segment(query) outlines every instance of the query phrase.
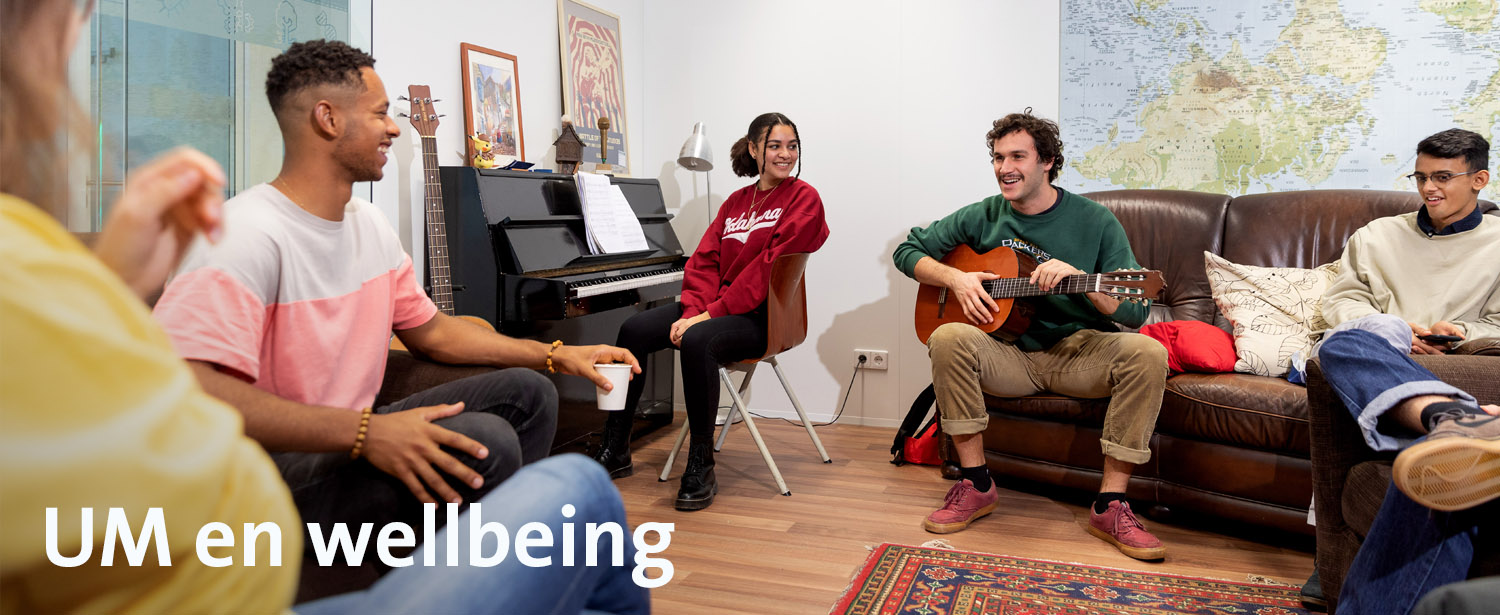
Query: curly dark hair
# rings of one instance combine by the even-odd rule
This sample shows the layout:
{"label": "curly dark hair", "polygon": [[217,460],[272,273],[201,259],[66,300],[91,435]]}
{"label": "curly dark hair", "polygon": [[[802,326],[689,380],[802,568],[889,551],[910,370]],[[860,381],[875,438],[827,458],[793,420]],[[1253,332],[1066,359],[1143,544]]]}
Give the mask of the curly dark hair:
{"label": "curly dark hair", "polygon": [[1466,130],[1454,128],[1437,133],[1422,140],[1417,147],[1417,153],[1445,159],[1464,158],[1470,172],[1475,172],[1488,169],[1489,163],[1489,144],[1480,134]]}
{"label": "curly dark hair", "polygon": [[266,81],[266,92],[272,111],[279,115],[285,102],[289,96],[307,87],[329,84],[357,87],[363,90],[363,83],[360,73],[362,68],[374,66],[375,59],[365,52],[339,41],[313,40],[294,44],[273,60]]}
{"label": "curly dark hair", "polygon": [[774,126],[785,125],[792,129],[799,144],[799,162],[796,176],[800,177],[801,166],[800,161],[800,135],[794,122],[782,113],[770,112],[756,117],[749,126],[746,135],[732,144],[730,152],[732,170],[736,175],[744,177],[756,177],[763,171],[764,161],[759,166],[750,152],[751,140],[759,140],[763,152],[768,140],[770,131]]}
{"label": "curly dark hair", "polygon": [[1055,182],[1065,161],[1062,143],[1059,136],[1059,126],[1055,122],[1037,117],[1032,114],[1029,107],[1020,113],[1013,113],[994,121],[991,129],[986,135],[987,154],[993,154],[994,142],[1016,131],[1024,131],[1033,138],[1038,157],[1043,162],[1051,161],[1053,165],[1049,171],[1049,182]]}

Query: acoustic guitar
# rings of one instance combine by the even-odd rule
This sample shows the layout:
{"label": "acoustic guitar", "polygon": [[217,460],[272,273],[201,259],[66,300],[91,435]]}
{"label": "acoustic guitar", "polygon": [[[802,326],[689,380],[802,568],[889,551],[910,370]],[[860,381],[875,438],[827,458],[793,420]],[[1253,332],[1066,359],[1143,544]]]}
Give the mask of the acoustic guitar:
{"label": "acoustic guitar", "polygon": [[1121,270],[1104,273],[1066,276],[1049,291],[1044,291],[1028,280],[1038,263],[1030,256],[1003,246],[979,255],[966,245],[959,245],[941,259],[942,263],[965,272],[990,272],[1002,277],[981,283],[1000,309],[987,326],[970,323],[956,297],[950,300],[949,288],[922,283],[919,289],[915,307],[915,326],[918,337],[925,345],[933,332],[941,325],[952,322],[967,324],[1010,341],[1020,337],[1028,327],[1035,309],[1023,298],[1047,295],[1099,292],[1130,302],[1140,302],[1157,298],[1161,290],[1166,286],[1159,271],[1135,270]]}
{"label": "acoustic guitar", "polygon": [[[441,313],[454,316],[454,308],[442,193],[439,176],[435,135],[439,120],[428,85],[410,85],[408,97],[411,105],[409,118],[413,128],[420,138],[423,152],[424,199],[427,273],[429,294]],[[463,320],[493,331],[494,327],[482,318],[471,316],[457,316]],[[397,337],[392,337],[390,347],[397,350],[407,350]]]}

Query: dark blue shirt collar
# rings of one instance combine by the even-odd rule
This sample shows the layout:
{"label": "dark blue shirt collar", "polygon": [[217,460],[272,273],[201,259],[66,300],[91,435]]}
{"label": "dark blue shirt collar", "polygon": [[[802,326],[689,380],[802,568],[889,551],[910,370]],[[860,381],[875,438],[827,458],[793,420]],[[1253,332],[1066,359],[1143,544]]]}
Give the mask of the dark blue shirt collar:
{"label": "dark blue shirt collar", "polygon": [[1431,237],[1435,235],[1449,235],[1472,230],[1481,224],[1483,214],[1478,206],[1467,216],[1453,223],[1441,230],[1435,229],[1434,225],[1425,205],[1418,211],[1417,222],[1418,227],[1426,236]]}

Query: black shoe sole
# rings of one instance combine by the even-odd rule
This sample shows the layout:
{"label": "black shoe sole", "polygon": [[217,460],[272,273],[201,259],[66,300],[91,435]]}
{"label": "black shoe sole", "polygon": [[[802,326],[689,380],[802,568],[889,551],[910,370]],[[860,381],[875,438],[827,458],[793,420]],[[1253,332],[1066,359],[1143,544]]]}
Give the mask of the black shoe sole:
{"label": "black shoe sole", "polygon": [[633,464],[628,464],[626,465],[609,471],[609,476],[611,480],[628,477],[633,475]]}
{"label": "black shoe sole", "polygon": [[710,506],[717,492],[717,487],[715,486],[706,498],[698,499],[685,499],[680,497],[675,500],[674,505],[675,509],[681,511],[692,511],[704,509]]}

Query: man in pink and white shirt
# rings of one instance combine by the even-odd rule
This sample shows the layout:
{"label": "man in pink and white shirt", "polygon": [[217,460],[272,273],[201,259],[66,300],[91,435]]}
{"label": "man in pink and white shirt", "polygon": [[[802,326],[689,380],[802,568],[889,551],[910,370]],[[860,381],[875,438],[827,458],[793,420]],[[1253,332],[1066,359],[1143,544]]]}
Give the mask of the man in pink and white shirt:
{"label": "man in pink and white shirt", "polygon": [[[592,364],[620,360],[640,367],[628,351],[606,346],[560,346],[510,338],[439,313],[420,287],[411,262],[389,224],[371,203],[352,197],[353,183],[381,179],[390,144],[401,132],[388,113],[389,100],[368,54],[338,42],[314,41],[294,45],[272,62],[266,91],[284,137],[285,157],[280,174],[271,182],[248,189],[225,204],[224,236],[214,245],[196,243],[154,309],[156,315],[207,391],[236,407],[244,417],[246,433],[271,451],[305,521],[359,523],[420,522],[422,501],[472,502],[522,466],[548,455],[556,426],[557,392],[535,369],[547,366],[609,386]],[[382,381],[391,331],[409,348],[443,362],[515,367],[446,384],[369,412]]]}

